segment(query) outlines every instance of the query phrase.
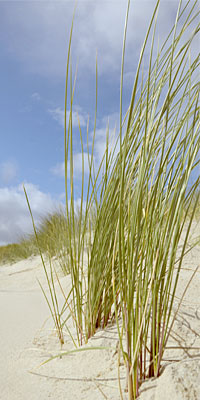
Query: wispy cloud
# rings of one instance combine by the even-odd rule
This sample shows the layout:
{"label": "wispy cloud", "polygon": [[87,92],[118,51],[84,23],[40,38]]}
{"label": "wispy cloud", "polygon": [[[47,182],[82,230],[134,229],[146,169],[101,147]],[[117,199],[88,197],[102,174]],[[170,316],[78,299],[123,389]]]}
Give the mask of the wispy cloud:
{"label": "wispy cloud", "polygon": [[[20,236],[28,233],[32,233],[32,224],[25,197],[22,185],[19,185],[14,187],[8,187],[0,188],[0,245],[1,245],[17,241],[20,237]],[[50,194],[45,193],[40,190],[37,186],[30,183],[26,183],[26,188],[30,203],[31,207],[35,220],[36,226],[40,221],[41,216],[45,214],[54,210],[57,205],[56,201],[53,200]]]}
{"label": "wispy cloud", "polygon": [[[75,179],[80,178],[81,180],[82,170],[82,153],[75,153],[73,157],[73,171],[74,177]],[[51,168],[51,173],[56,176],[63,177],[65,176],[65,164],[66,163],[62,162],[55,165],[55,166]],[[84,154],[83,152],[84,164],[84,174],[88,174],[89,172],[88,154],[85,152]],[[67,164],[68,172],[68,177],[70,177],[69,173],[70,169],[70,163],[69,159]]]}
{"label": "wispy cloud", "polygon": [[[95,135],[95,142],[93,159],[96,171],[97,172],[101,161],[104,155],[106,148],[106,141],[107,131],[109,127],[109,140],[110,146],[113,146],[116,139],[118,133],[119,117],[117,113],[114,113],[107,116],[105,116],[97,121],[97,127]],[[82,172],[82,152],[78,152],[73,154],[73,173],[75,179],[81,180]],[[60,177],[65,177],[65,162],[60,162],[51,168],[50,172],[54,175]],[[83,154],[84,160],[84,173],[86,176],[89,172],[88,154],[86,150]],[[94,132],[92,130],[89,134],[89,148],[91,149],[93,137]],[[69,159],[67,164],[68,174],[68,178],[70,177],[69,173],[70,169],[70,163]],[[91,154],[89,154],[90,160],[91,158]]]}
{"label": "wispy cloud", "polygon": [[14,181],[17,175],[18,169],[18,167],[16,163],[11,161],[7,161],[5,162],[0,164],[0,178],[3,184],[8,184]]}
{"label": "wispy cloud", "polygon": [[32,99],[36,101],[40,101],[41,99],[41,97],[39,93],[38,92],[34,92],[33,94],[32,92],[31,99]]}
{"label": "wispy cloud", "polygon": [[[74,127],[78,127],[80,121],[80,126],[86,126],[87,120],[86,115],[81,108],[82,107],[76,106],[74,107],[74,111],[72,111],[72,122]],[[48,109],[48,113],[51,115],[54,120],[58,122],[58,124],[64,127],[64,120],[65,114],[64,110],[59,107],[52,109]],[[71,112],[67,111],[67,122],[69,119],[70,113]]]}
{"label": "wispy cloud", "polygon": [[[96,169],[98,168],[103,157],[106,149],[106,144],[107,130],[109,134],[109,148],[111,149],[115,142],[118,134],[119,132],[119,117],[118,113],[113,113],[109,115],[105,115],[102,119],[98,120],[98,124],[96,132],[94,152],[95,156],[95,165]],[[91,139],[93,136],[93,132],[91,132],[90,135]]]}

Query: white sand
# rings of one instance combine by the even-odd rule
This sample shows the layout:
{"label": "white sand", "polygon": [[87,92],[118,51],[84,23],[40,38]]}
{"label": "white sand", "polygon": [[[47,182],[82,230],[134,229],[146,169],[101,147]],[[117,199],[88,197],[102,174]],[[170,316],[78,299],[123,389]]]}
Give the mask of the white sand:
{"label": "white sand", "polygon": [[[117,374],[117,355],[115,351],[117,340],[116,326],[110,326],[104,331],[98,331],[94,338],[89,341],[88,346],[103,346],[109,348],[105,350],[93,350],[70,354],[54,360],[38,368],[38,365],[50,357],[59,353],[60,347],[55,333],[47,304],[36,279],[37,276],[44,286],[46,285],[44,273],[39,256],[10,266],[0,266],[0,396],[0,400],[45,400],[49,399],[70,400],[98,400],[106,398],[110,400],[116,400],[120,399]],[[139,400],[200,400],[200,268],[188,290],[175,323],[173,338],[169,338],[168,347],[164,355],[163,372],[159,378],[146,381],[141,387]],[[180,281],[177,294],[181,295],[193,271],[200,263],[200,247],[198,247],[185,257],[184,268],[181,272]],[[66,333],[65,338],[64,350],[70,350],[74,348],[70,338]],[[120,370],[121,381],[123,390],[125,385],[125,369],[121,365]],[[70,278],[66,277],[61,279],[64,287],[70,287]],[[194,226],[194,234],[200,234],[199,226]],[[124,400],[128,399],[127,393],[123,392]]]}

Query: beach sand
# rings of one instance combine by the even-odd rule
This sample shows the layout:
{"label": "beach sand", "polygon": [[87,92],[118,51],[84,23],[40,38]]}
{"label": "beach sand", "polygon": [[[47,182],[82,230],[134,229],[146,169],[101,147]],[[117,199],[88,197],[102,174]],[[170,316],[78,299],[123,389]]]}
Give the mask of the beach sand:
{"label": "beach sand", "polygon": [[[45,277],[40,257],[38,256],[12,265],[0,266],[0,353],[0,400],[46,400],[50,399],[69,400],[98,400],[102,399],[115,400],[120,399],[118,383],[118,356],[116,351],[117,341],[117,330],[115,325],[109,325],[105,331],[98,331],[94,337],[90,339],[86,347],[104,347],[108,349],[82,351],[59,357],[39,367],[41,363],[60,353],[60,347],[47,304],[38,283],[37,278],[47,289]],[[200,267],[190,285],[176,319],[172,334],[165,352],[161,376],[156,379],[147,380],[140,388],[140,400],[200,400]],[[180,277],[177,293],[178,298],[182,294],[194,270],[200,263],[200,245],[186,255]],[[119,367],[124,400],[128,400],[128,394],[124,391],[126,380],[126,372],[123,364]],[[75,349],[70,337],[65,331],[65,343],[61,351],[69,351]],[[67,291],[70,287],[70,277],[60,277],[63,286]],[[200,224],[193,223],[193,236],[200,236]],[[75,333],[72,323],[71,324],[72,333]],[[62,303],[62,295],[60,294],[60,300]]]}

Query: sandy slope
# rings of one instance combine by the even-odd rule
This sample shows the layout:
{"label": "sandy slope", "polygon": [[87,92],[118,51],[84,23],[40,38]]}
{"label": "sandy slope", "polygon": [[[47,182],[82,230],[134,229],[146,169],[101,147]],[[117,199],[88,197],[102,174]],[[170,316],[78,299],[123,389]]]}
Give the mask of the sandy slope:
{"label": "sandy slope", "polygon": [[[56,335],[52,328],[52,322],[49,316],[49,310],[39,287],[36,277],[45,285],[45,279],[39,256],[28,260],[19,262],[14,265],[0,267],[0,362],[0,400],[45,400],[49,399],[72,400],[78,399],[85,400],[98,400],[106,398],[110,400],[116,400],[120,399],[118,387],[117,368],[117,356],[115,350],[117,342],[117,332],[115,326],[110,326],[104,332],[100,331],[89,341],[88,346],[104,346],[108,349],[74,353],[54,360],[38,368],[39,364],[59,352],[60,348]],[[160,378],[148,381],[141,386],[140,400],[173,400],[200,400],[200,268],[189,288],[178,315],[174,328],[173,338],[170,338],[164,358],[163,372]],[[200,246],[186,256],[177,295],[181,295],[192,272],[200,262]],[[64,350],[71,350],[73,346],[70,338],[66,332]],[[121,365],[120,372],[122,389],[125,385],[125,369]],[[68,276],[61,279],[64,287],[70,287],[70,280]],[[194,227],[194,235],[200,234],[200,229],[198,225]],[[124,400],[128,398],[127,393],[123,392]],[[181,349],[184,345],[185,349]]]}

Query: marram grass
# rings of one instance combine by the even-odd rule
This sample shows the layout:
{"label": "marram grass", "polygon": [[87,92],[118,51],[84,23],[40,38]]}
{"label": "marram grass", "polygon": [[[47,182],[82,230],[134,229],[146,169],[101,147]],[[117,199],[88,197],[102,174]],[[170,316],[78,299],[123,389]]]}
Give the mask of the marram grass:
{"label": "marram grass", "polygon": [[[162,47],[157,47],[155,59],[155,32],[160,0],[157,3],[142,47],[134,82],[130,104],[124,122],[122,118],[123,92],[123,76],[126,34],[130,2],[129,0],[126,18],[122,59],[119,121],[120,125],[118,140],[119,151],[116,156],[116,147],[110,147],[108,127],[106,151],[97,171],[95,171],[94,158],[97,105],[97,63],[96,67],[96,99],[94,133],[91,151],[88,143],[89,178],[84,183],[84,165],[83,134],[79,123],[80,140],[82,151],[82,187],[80,208],[78,218],[75,212],[73,163],[73,136],[72,111],[76,77],[73,85],[71,65],[71,42],[74,17],[72,23],[67,60],[65,110],[65,140],[66,236],[67,245],[66,264],[71,276],[72,288],[72,302],[66,301],[76,326],[78,345],[86,343],[99,327],[103,328],[111,321],[115,321],[118,329],[120,349],[127,368],[127,380],[129,400],[135,399],[139,394],[139,386],[143,380],[160,374],[163,355],[173,324],[173,307],[178,280],[187,246],[191,227],[195,212],[199,210],[199,174],[200,150],[199,87],[198,75],[200,58],[199,53],[191,59],[190,48],[200,29],[197,1],[188,1],[185,5],[180,0],[174,25]],[[143,62],[146,48],[152,32],[151,43],[146,75],[143,71]],[[181,254],[177,255],[181,237],[183,241]],[[67,108],[71,110],[67,121]],[[57,311],[53,308],[52,315],[56,315]],[[191,33],[191,24],[195,27]],[[127,342],[124,347],[124,336]]]}
{"label": "marram grass", "polygon": [[12,264],[23,259],[26,259],[36,253],[38,253],[38,250],[32,244],[28,239],[24,238],[25,239],[20,239],[20,243],[14,243],[0,246],[0,265],[7,264]]}
{"label": "marram grass", "polygon": [[[40,248],[43,254],[48,254],[52,257],[57,257],[61,267],[64,273],[68,273],[66,261],[66,255],[68,251],[67,243],[66,228],[66,217],[62,209],[60,209],[41,217],[40,222],[36,230]],[[20,260],[25,259],[33,255],[38,255],[39,251],[36,239],[35,234],[31,234],[25,236],[19,237],[18,243],[7,244],[9,245],[0,246],[0,264],[13,263]]]}

